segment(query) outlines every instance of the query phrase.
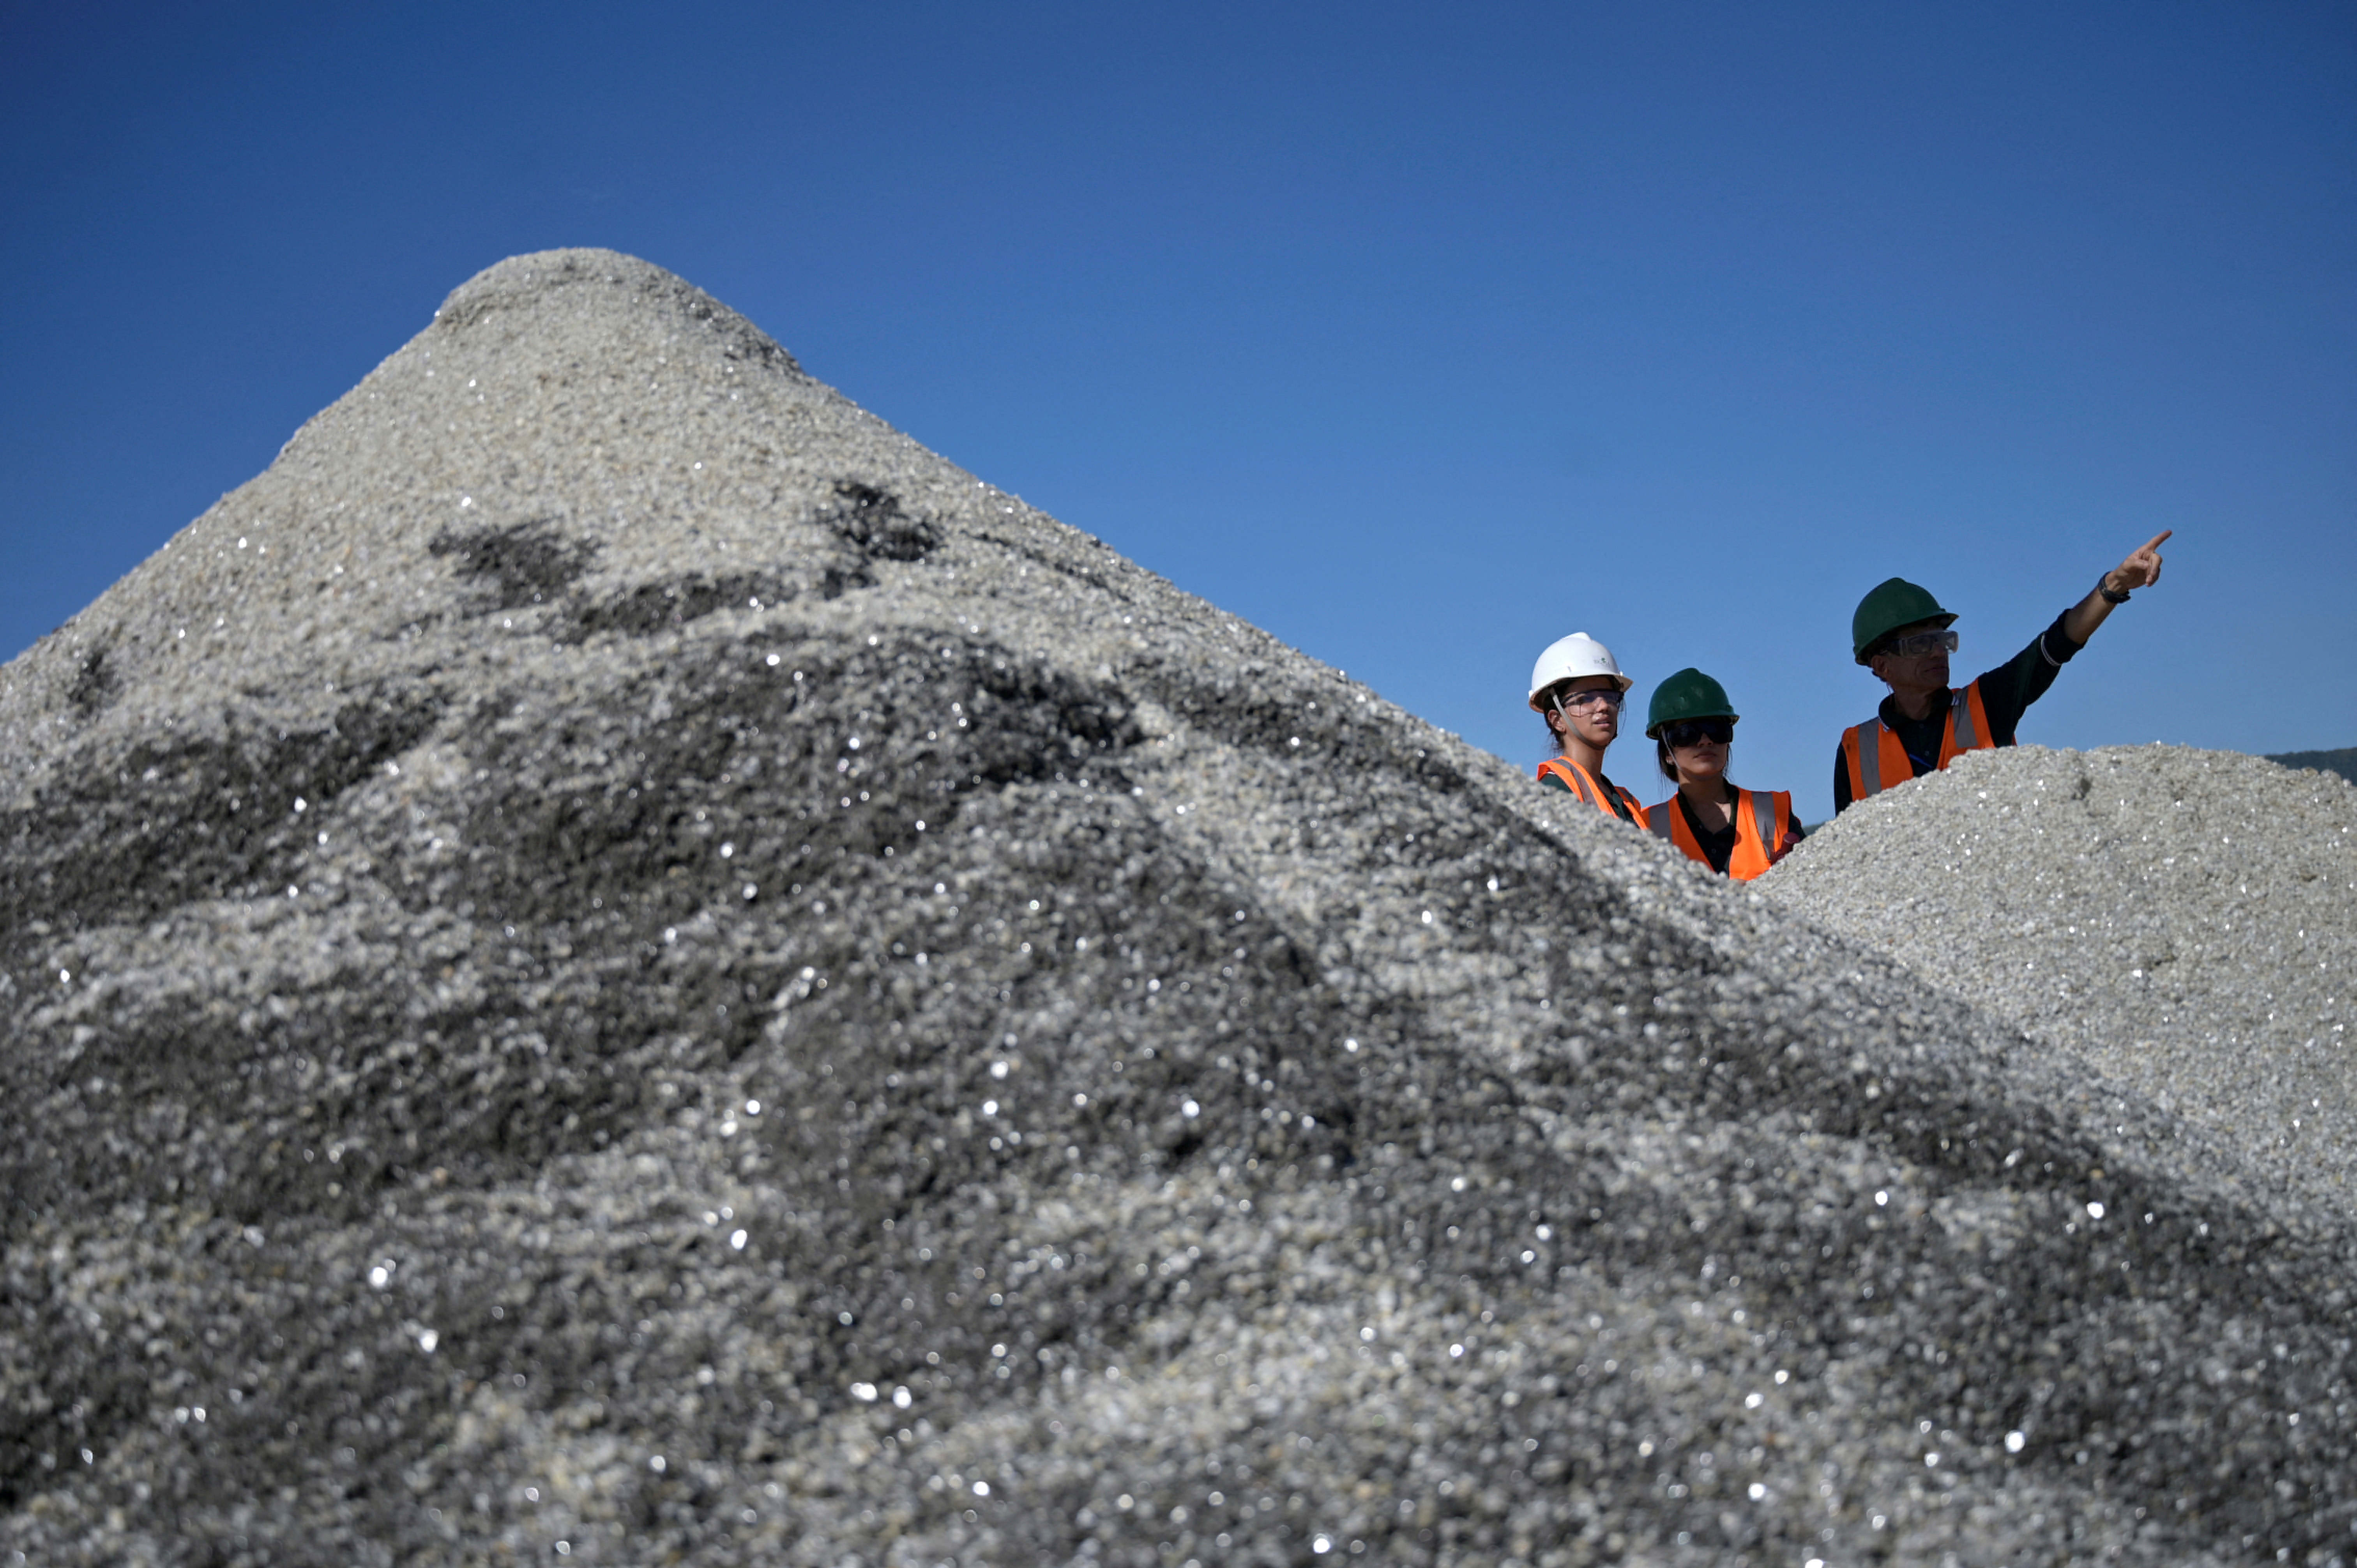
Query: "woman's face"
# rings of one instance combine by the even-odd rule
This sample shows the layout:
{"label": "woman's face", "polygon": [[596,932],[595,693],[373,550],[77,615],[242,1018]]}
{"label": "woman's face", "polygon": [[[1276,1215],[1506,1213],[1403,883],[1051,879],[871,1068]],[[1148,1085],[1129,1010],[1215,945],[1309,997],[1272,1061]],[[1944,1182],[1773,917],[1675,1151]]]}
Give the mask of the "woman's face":
{"label": "woman's face", "polygon": [[1670,746],[1672,761],[1679,771],[1680,782],[1718,780],[1725,777],[1731,745],[1732,720],[1706,719],[1666,725],[1662,735]]}
{"label": "woman's face", "polygon": [[1561,735],[1566,729],[1599,750],[1608,746],[1617,736],[1621,706],[1620,687],[1612,678],[1599,675],[1581,677],[1572,682],[1560,699],[1561,715],[1550,713],[1550,720]]}

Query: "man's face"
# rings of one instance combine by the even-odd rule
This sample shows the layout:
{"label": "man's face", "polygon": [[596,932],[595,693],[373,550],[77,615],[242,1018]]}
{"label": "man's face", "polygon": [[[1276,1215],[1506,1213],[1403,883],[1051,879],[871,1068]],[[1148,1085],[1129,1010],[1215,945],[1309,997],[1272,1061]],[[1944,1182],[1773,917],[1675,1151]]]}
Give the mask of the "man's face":
{"label": "man's face", "polygon": [[[1869,666],[1875,675],[1898,691],[1946,690],[1950,678],[1950,655],[1943,648],[1922,653],[1885,652],[1875,655]],[[1933,639],[1943,629],[1938,622],[1927,620],[1899,628],[1892,636],[1892,643],[1903,648],[1909,639],[1928,635]]]}
{"label": "man's face", "polygon": [[1560,695],[1562,714],[1558,722],[1593,746],[1602,748],[1616,738],[1620,714],[1619,683],[1607,675],[1577,677]]}

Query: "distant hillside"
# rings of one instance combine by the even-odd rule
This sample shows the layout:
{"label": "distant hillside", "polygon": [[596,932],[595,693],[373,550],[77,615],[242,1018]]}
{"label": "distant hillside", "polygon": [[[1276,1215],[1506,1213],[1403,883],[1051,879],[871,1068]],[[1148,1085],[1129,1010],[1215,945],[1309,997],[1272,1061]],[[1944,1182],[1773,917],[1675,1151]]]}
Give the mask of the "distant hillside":
{"label": "distant hillside", "polygon": [[2293,768],[2309,768],[2335,771],[2357,783],[2357,746],[2333,750],[2306,751],[2270,755],[2267,759]]}

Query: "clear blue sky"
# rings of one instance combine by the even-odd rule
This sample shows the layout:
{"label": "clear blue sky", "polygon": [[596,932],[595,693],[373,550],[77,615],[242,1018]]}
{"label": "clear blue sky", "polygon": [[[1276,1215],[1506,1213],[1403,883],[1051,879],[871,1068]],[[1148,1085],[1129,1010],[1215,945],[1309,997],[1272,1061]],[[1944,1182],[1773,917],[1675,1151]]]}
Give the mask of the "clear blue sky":
{"label": "clear blue sky", "polygon": [[[289,433],[423,326],[447,290],[502,255],[560,245],[609,245],[670,267],[750,315],[821,377],[944,455],[1527,768],[1541,730],[1521,705],[1531,659],[1573,628],[1612,644],[1640,687],[1691,662],[1721,677],[1744,714],[1733,772],[1824,815],[1835,739],[1880,693],[1847,659],[1847,617],[1866,587],[1903,573],[1964,612],[1963,674],[1999,662],[2150,532],[2174,527],[2166,580],[2118,614],[2024,725],[2023,739],[2073,746],[2157,739],[2261,751],[2357,745],[2357,9],[2345,4],[1247,5],[0,5],[1,656],[30,645],[271,457]],[[1641,738],[1615,749],[1612,771],[1649,799],[1663,794]]]}

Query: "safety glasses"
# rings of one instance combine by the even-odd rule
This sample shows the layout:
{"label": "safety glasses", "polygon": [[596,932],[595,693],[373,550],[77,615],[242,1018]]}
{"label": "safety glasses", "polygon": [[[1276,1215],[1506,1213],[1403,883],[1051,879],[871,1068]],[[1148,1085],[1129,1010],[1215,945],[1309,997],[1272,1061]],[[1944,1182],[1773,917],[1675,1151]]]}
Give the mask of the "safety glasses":
{"label": "safety glasses", "polygon": [[1578,690],[1558,693],[1556,701],[1559,708],[1568,710],[1579,710],[1602,702],[1617,708],[1623,704],[1626,693],[1615,689]]}
{"label": "safety glasses", "polygon": [[1734,720],[1724,717],[1712,717],[1699,720],[1677,722],[1664,725],[1660,735],[1673,748],[1688,747],[1706,741],[1719,745],[1731,744]]}
{"label": "safety glasses", "polygon": [[1884,651],[1898,657],[1918,657],[1944,652],[1952,653],[1957,650],[1960,641],[1958,633],[1952,629],[1923,632],[1895,639],[1886,645]]}

